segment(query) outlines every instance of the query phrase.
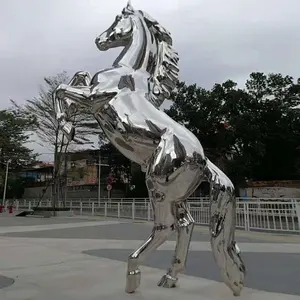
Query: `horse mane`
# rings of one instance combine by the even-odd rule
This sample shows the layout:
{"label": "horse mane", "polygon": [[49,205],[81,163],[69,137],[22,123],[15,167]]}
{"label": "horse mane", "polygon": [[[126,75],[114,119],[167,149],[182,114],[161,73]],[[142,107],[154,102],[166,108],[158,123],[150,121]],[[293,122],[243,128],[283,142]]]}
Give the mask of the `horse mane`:
{"label": "horse mane", "polygon": [[173,42],[172,40],[171,33],[164,28],[155,20],[146,13],[141,11],[139,11],[144,18],[144,20],[149,30],[153,35],[156,40],[157,44],[157,51],[156,56],[154,60],[154,68],[152,68],[151,76],[148,79],[148,100],[155,106],[159,108],[165,99],[169,99],[178,82],[179,73],[179,69],[178,65],[179,57],[177,53],[172,46]]}

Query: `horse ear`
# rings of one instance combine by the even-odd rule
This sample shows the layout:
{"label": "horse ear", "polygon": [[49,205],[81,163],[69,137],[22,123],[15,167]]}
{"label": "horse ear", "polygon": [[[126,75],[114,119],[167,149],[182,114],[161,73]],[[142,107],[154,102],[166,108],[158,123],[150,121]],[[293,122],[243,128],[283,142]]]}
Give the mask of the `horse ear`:
{"label": "horse ear", "polygon": [[128,8],[126,9],[132,12],[134,12],[134,9],[131,3],[131,0],[128,0],[126,8]]}

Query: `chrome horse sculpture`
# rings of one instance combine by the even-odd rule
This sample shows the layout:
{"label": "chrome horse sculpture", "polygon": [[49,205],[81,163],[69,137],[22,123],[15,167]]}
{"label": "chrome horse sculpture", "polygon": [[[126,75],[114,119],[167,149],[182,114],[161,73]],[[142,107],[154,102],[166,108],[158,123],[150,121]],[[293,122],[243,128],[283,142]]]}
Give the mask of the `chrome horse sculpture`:
{"label": "chrome horse sculpture", "polygon": [[176,249],[170,267],[158,283],[159,286],[170,288],[176,285],[178,274],[184,271],[194,225],[194,221],[190,213],[187,198],[192,194],[202,181],[209,181],[211,185],[211,215],[210,228],[212,252],[225,282],[235,295],[239,295],[243,287],[245,268],[240,256],[240,252],[234,239],[236,205],[233,185],[229,178],[210,161],[206,157],[199,141],[190,131],[172,119],[159,108],[163,101],[169,98],[178,80],[178,55],[172,47],[172,39],[170,33],[146,13],[135,9],[129,3],[109,28],[96,38],[96,45],[100,51],[123,46],[123,50],[113,64],[112,68],[101,70],[92,77],[86,72],[78,72],[68,85],[60,84],[55,93],[57,119],[63,131],[72,140],[76,132],[68,118],[68,112],[73,106],[92,113],[109,140],[120,152],[132,161],[139,164],[146,173],[146,181],[154,217],[154,227],[148,239],[128,257],[126,292],[133,293],[140,284],[141,275],[139,267],[149,254],[154,251],[166,241],[173,232],[177,233]]}

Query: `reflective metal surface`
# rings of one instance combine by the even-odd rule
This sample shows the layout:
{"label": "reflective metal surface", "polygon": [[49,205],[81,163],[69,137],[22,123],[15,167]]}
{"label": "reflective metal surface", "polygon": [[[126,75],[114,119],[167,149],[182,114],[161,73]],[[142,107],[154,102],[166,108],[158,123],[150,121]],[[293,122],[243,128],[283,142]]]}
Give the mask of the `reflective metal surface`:
{"label": "reflective metal surface", "polygon": [[146,173],[146,182],[153,209],[154,225],[152,232],[144,244],[130,255],[128,261],[126,292],[133,293],[140,284],[141,275],[139,267],[150,253],[154,251],[168,239],[172,233],[177,233],[177,244],[170,268],[157,285],[164,287],[175,287],[179,273],[184,271],[194,224],[187,201],[188,196],[192,194],[202,181],[208,180],[211,184],[211,218],[210,229],[213,254],[222,274],[224,281],[235,295],[239,295],[244,283],[245,268],[234,239],[236,205],[233,185],[227,176],[206,158],[200,142],[189,130],[174,121],[158,108],[164,100],[168,99],[178,80],[178,55],[172,47],[172,39],[170,33],[144,12],[136,10],[129,3],[117,17],[109,28],[96,38],[95,42],[98,49],[104,51],[116,47],[125,47],[110,68],[98,72],[92,77],[86,72],[78,72],[68,85],[60,85],[55,92],[54,99],[56,101],[57,117],[65,134],[72,140],[75,133],[71,123],[68,119],[68,110],[75,105],[77,109],[89,110],[94,116],[112,144],[129,159],[141,165]]}

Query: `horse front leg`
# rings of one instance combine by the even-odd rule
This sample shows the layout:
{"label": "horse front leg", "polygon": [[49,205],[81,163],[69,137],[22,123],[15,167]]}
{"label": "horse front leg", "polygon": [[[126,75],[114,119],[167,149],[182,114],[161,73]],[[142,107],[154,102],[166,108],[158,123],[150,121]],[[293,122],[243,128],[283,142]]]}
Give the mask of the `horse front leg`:
{"label": "horse front leg", "polygon": [[[68,113],[75,104],[76,106],[76,102],[67,97],[60,97],[58,96],[61,91],[64,90],[65,85],[61,85],[57,87],[54,93],[54,100],[55,104],[54,107],[56,115],[56,119],[58,120],[60,127],[64,133],[70,141],[74,139],[75,133],[75,129],[72,123],[67,121],[68,117]],[[75,74],[68,84],[68,86],[76,87],[82,87],[82,86],[86,87],[90,85],[92,77],[89,72],[80,71]],[[64,108],[66,105],[66,111]]]}
{"label": "horse front leg", "polygon": [[189,211],[186,201],[174,204],[175,208],[176,226],[177,234],[177,238],[176,247],[173,259],[171,268],[167,272],[161,279],[158,284],[158,286],[169,288],[175,287],[178,280],[177,276],[184,271],[186,264],[190,243],[194,227],[194,220]]}
{"label": "horse front leg", "polygon": [[[68,111],[73,104],[75,104],[75,101],[73,101],[69,98],[65,97],[66,98],[58,98],[57,95],[59,92],[59,90],[63,90],[63,89],[65,85],[61,84],[56,89],[54,93],[54,97],[55,105],[54,109],[55,109],[57,120],[61,120],[67,116],[67,115],[63,108],[63,102],[66,106]],[[76,73],[70,81],[67,86],[76,87],[84,86],[86,87],[90,85],[91,81],[91,76],[89,72],[85,72],[81,71]]]}
{"label": "horse front leg", "polygon": [[75,135],[75,131],[74,127],[72,123],[67,121],[67,115],[63,108],[64,106],[63,99],[61,99],[57,98],[55,92],[53,96],[55,114],[56,116],[56,120],[58,121],[59,127],[70,142],[71,141],[73,140]]}
{"label": "horse front leg", "polygon": [[91,80],[92,78],[90,73],[88,72],[80,71],[76,73],[75,74],[68,84],[70,86],[89,86],[91,84]]}
{"label": "horse front leg", "polygon": [[60,84],[57,88],[55,92],[55,97],[62,100],[65,98],[69,99],[75,104],[84,105],[91,95],[90,88],[86,86],[80,86],[76,87],[70,86],[66,84]]}
{"label": "horse front leg", "polygon": [[206,170],[207,177],[211,184],[211,206],[210,211],[211,213],[210,230],[212,251],[216,262],[218,266],[221,270],[221,274],[225,283],[232,291],[235,296],[239,296],[244,285],[244,279],[246,271],[245,266],[240,255],[240,250],[235,241],[236,202],[234,192],[234,187],[232,183],[226,175],[208,160],[208,164]]}
{"label": "horse front leg", "polygon": [[68,113],[62,108],[65,103],[67,106],[69,111],[72,105],[76,106],[78,103],[80,104],[87,101],[89,94],[89,87],[73,87],[63,84],[61,84],[55,92],[54,98],[56,102],[56,116],[60,127],[65,135],[69,141],[73,140],[75,136],[75,130],[74,126],[72,122],[68,121]]}

